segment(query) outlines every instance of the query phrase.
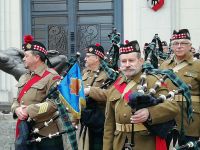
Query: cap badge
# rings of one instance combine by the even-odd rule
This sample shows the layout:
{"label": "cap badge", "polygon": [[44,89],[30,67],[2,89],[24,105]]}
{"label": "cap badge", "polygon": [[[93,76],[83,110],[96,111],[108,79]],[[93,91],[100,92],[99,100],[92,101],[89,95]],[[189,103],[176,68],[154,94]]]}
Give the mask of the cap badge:
{"label": "cap badge", "polygon": [[31,44],[28,43],[26,46],[27,49],[30,49],[31,48]]}
{"label": "cap badge", "polygon": [[92,52],[93,50],[93,48],[89,48],[89,50],[87,51]]}

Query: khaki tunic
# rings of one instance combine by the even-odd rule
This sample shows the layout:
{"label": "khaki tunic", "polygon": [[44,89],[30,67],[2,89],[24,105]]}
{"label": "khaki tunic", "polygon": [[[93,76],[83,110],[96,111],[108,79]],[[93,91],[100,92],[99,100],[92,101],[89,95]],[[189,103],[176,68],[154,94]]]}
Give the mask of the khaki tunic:
{"label": "khaki tunic", "polygon": [[[128,137],[129,142],[131,142],[131,132],[124,132],[116,130],[116,123],[123,124],[130,124],[131,110],[127,103],[121,96],[122,94],[112,86],[106,93],[108,102],[106,108],[106,117],[104,127],[104,129],[103,150],[121,150],[125,142],[126,136]],[[162,123],[173,119],[179,111],[177,103],[172,101],[165,101],[165,102],[158,105],[154,106],[148,108],[152,119],[152,124]],[[134,150],[143,150],[146,148],[149,150],[155,150],[155,136],[150,135],[148,131],[146,130],[142,130],[144,131],[135,131],[134,142],[135,140],[135,145]],[[147,82],[148,88],[153,86],[157,78],[154,76],[149,75],[147,78]],[[139,83],[141,74],[139,74],[135,76],[134,75],[133,79],[137,84],[132,87],[131,91],[135,92]],[[157,92],[159,93],[163,93],[163,94],[167,92],[165,88],[159,88],[161,89]],[[124,78],[122,78],[119,83],[125,82]],[[144,127],[142,124],[140,125]]]}
{"label": "khaki tunic", "polygon": [[[186,61],[187,65],[176,72],[175,72],[186,84],[191,85],[191,90],[190,90],[192,98],[193,112],[193,117],[194,121],[189,124],[188,125],[186,113],[184,110],[184,125],[185,135],[189,136],[200,137],[200,97],[199,99],[200,93],[200,60],[194,60],[191,54],[189,55],[188,55],[184,61],[185,63]],[[171,69],[175,67],[176,65],[176,63],[174,57],[169,60],[166,61],[161,64],[160,68],[163,69]],[[176,119],[179,129],[180,129],[181,123],[181,114],[179,114]],[[179,98],[174,100],[180,101],[178,102],[181,109],[181,103],[182,97]]]}
{"label": "khaki tunic", "polygon": [[[93,81],[95,77],[96,72],[94,71],[87,70],[83,70],[83,74],[82,79],[84,84],[84,88],[90,87],[91,86],[91,91],[93,87],[97,87],[100,88],[108,78],[107,74],[103,71],[102,70],[99,72],[97,77],[94,82],[92,86],[91,85]],[[106,99],[104,99],[100,97],[96,97],[94,98],[92,97],[95,101],[97,101],[98,105],[103,111],[104,113],[105,111],[106,103]],[[89,97],[91,97],[90,94],[89,93]]]}
{"label": "khaki tunic", "polygon": [[[33,129],[39,127],[43,125],[45,121],[48,121],[54,116],[57,109],[56,104],[50,100],[43,100],[44,98],[48,93],[50,88],[59,80],[59,76],[56,71],[47,67],[46,65],[41,65],[34,73],[40,76],[42,76],[45,71],[46,70],[50,72],[49,74],[37,82],[33,84],[29,90],[24,94],[20,102],[20,103],[15,99],[11,107],[12,112],[15,113],[16,108],[20,106],[21,105],[25,105],[28,107],[27,110],[29,117],[35,121],[35,126],[34,124]],[[53,122],[47,127],[42,128],[39,132],[39,134],[43,136],[48,136],[51,132],[51,134],[55,133],[59,131],[57,124],[57,122]],[[20,77],[19,81],[17,85],[18,89],[18,93],[21,91],[24,86],[31,78],[32,77],[30,73],[26,73]]]}

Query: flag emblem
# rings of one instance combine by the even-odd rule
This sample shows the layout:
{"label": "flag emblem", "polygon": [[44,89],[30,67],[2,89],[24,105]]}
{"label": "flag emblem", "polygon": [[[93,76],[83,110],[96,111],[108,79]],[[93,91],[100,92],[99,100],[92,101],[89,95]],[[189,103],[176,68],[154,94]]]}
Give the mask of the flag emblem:
{"label": "flag emblem", "polygon": [[59,96],[61,101],[69,111],[70,112],[71,112],[74,117],[78,119],[80,118],[81,108],[85,106],[86,103],[85,98],[83,83],[80,68],[79,66],[76,62],[66,75],[58,86]]}
{"label": "flag emblem", "polygon": [[155,11],[156,11],[161,8],[164,4],[164,0],[147,0],[148,6]]}

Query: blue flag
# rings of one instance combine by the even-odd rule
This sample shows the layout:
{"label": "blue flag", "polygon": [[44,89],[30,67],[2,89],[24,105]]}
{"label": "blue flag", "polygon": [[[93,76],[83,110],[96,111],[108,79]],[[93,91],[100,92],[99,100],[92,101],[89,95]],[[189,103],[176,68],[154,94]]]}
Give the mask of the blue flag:
{"label": "blue flag", "polygon": [[67,107],[68,111],[72,113],[72,115],[76,118],[80,118],[81,108],[81,106],[85,106],[86,103],[85,98],[83,83],[80,68],[79,66],[76,62],[58,86],[59,96],[62,103]]}

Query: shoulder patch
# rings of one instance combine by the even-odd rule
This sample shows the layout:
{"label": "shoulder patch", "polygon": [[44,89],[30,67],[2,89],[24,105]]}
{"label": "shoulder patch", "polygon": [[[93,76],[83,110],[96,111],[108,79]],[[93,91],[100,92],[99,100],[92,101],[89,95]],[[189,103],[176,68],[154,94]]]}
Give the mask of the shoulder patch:
{"label": "shoulder patch", "polygon": [[41,114],[47,112],[48,106],[48,102],[43,102],[45,103],[40,103],[35,105],[39,107],[38,115],[39,114]]}

